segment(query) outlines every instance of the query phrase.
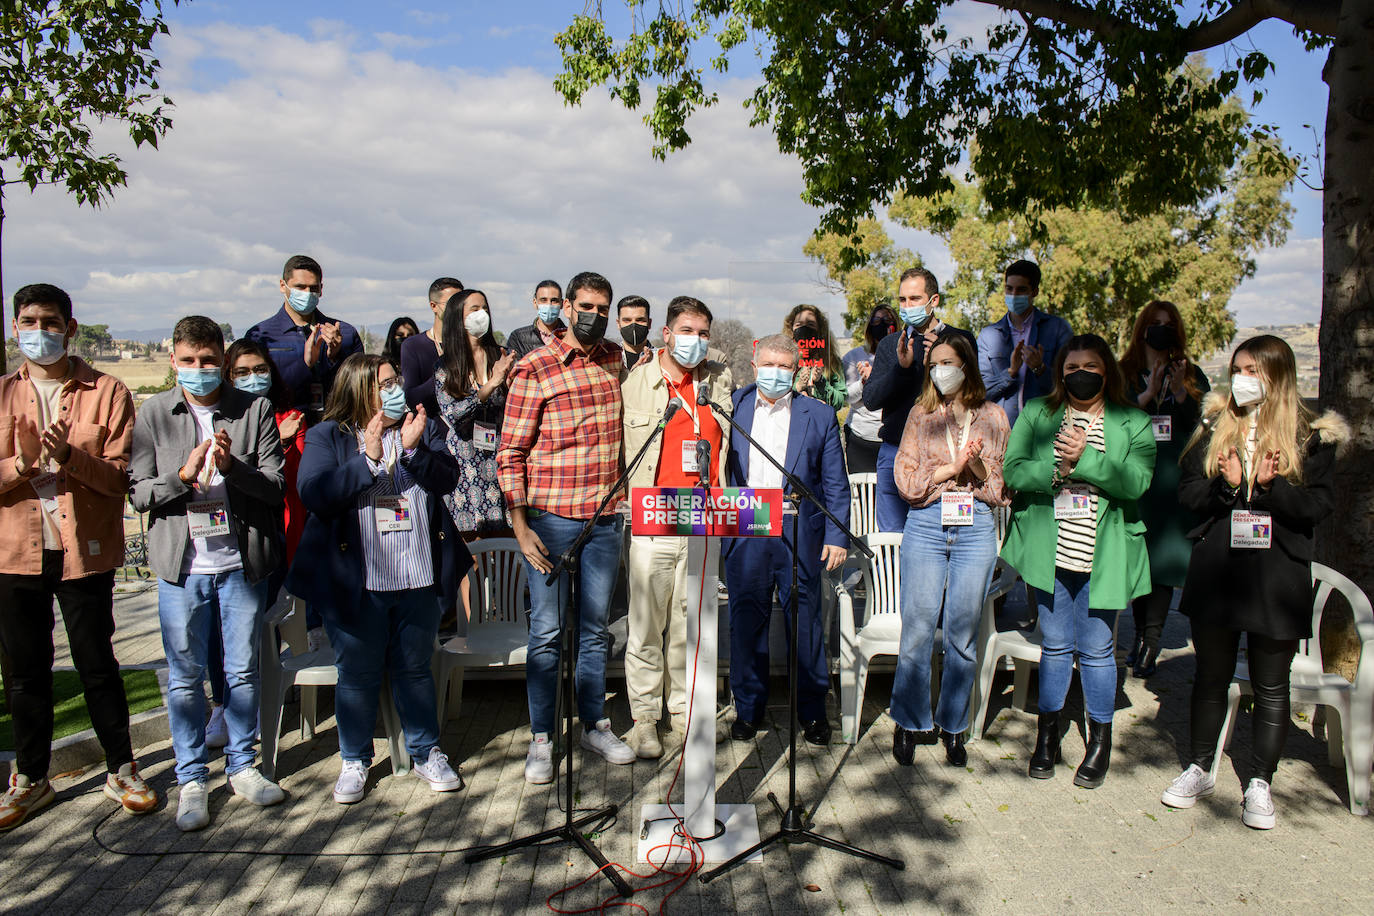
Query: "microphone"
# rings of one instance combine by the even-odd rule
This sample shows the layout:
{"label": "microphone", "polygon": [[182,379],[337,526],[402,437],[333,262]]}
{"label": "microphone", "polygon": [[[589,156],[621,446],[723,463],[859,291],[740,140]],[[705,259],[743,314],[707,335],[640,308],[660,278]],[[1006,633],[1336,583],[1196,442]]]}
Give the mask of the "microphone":
{"label": "microphone", "polygon": [[665,425],[670,421],[683,404],[680,398],[674,398],[668,405],[664,413],[661,423]]}
{"label": "microphone", "polygon": [[707,439],[699,439],[696,444],[696,460],[701,487],[709,489],[710,484],[710,465],[711,445]]}
{"label": "microphone", "polygon": [[700,406],[710,406],[709,399],[704,391],[700,391],[698,394],[696,403]]}

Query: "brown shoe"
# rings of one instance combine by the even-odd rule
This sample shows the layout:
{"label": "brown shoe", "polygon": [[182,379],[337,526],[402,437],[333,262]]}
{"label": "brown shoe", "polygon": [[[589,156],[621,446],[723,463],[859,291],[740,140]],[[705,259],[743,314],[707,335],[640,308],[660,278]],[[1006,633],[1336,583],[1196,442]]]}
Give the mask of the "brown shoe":
{"label": "brown shoe", "polygon": [[16,827],[34,813],[50,804],[55,798],[55,792],[46,777],[32,782],[28,777],[13,773],[10,778],[8,791],[0,799],[0,832],[8,831]]}
{"label": "brown shoe", "polygon": [[139,774],[135,764],[128,763],[121,766],[118,772],[108,774],[103,793],[111,799],[117,801],[131,814],[144,814],[154,810],[159,799],[155,790],[148,786]]}

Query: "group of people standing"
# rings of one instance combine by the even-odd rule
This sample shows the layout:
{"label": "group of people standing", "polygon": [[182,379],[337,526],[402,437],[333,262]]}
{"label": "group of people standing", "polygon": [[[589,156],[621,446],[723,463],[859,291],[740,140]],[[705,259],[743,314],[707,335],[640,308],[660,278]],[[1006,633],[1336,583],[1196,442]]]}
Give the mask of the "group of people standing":
{"label": "group of people standing", "polygon": [[[104,792],[135,814],[157,805],[129,749],[127,702],[111,646],[113,570],[122,563],[124,498],[148,516],[149,563],[157,577],[181,829],[208,824],[209,749],[223,746],[231,791],[258,805],[278,804],[285,794],[255,767],[260,627],[283,590],[303,602],[312,646],[332,646],[339,674],[335,705],[341,764],[333,798],[347,805],[365,796],[380,690],[389,682],[416,775],[440,792],[463,785],[440,745],[431,657],[443,617],[467,614],[473,539],[511,536],[527,565],[530,605],[526,678],[531,730],[524,777],[535,785],[552,781],[556,683],[569,580],[546,578],[612,492],[629,456],[649,444],[629,486],[789,488],[778,461],[847,524],[850,472],[876,471],[878,528],[902,533],[902,643],[891,706],[896,760],[910,766],[916,744],[943,742],[949,763],[962,766],[978,615],[1000,551],[994,509],[1011,511],[1001,556],[1029,584],[1044,635],[1039,730],[1029,775],[1051,777],[1059,760],[1060,712],[1077,662],[1089,718],[1088,751],[1074,781],[1099,786],[1108,771],[1116,682],[1113,617],[1133,603],[1138,625],[1131,660],[1140,677],[1152,674],[1173,588],[1182,585],[1198,651],[1192,762],[1163,798],[1181,807],[1213,790],[1206,777],[1241,632],[1247,633],[1256,694],[1254,777],[1246,794],[1246,824],[1273,826],[1270,781],[1287,723],[1287,666],[1307,630],[1312,527],[1329,506],[1331,461],[1345,429],[1336,417],[1313,418],[1298,399],[1292,351],[1277,337],[1253,338],[1233,354],[1231,395],[1206,397],[1207,379],[1188,359],[1183,317],[1166,301],[1144,307],[1120,363],[1106,342],[1038,308],[1040,268],[1020,260],[1005,270],[1006,316],[975,335],[942,322],[937,278],[921,268],[904,273],[895,310],[875,309],[860,348],[839,360],[821,310],[800,305],[753,350],[753,382],[735,379],[711,341],[712,310],[692,296],[674,297],[656,333],[648,300],[625,295],[614,306],[620,341],[609,340],[613,287],[595,272],[536,284],[533,320],[498,343],[486,295],[446,276],[429,286],[430,328],[398,318],[378,354],[365,354],[357,330],[320,312],[324,268],[300,254],[282,268],[280,309],[227,348],[218,323],[197,315],[176,322],[170,358],[177,385],[135,407],[126,387],[66,351],[77,328],[69,295],[43,283],[15,294],[13,328],[25,361],[0,387],[0,641],[7,655],[18,755],[0,810],[1,831],[50,803],[52,599],[58,600],[109,771]],[[614,512],[593,523],[578,558],[576,702],[583,748],[616,765],[658,756],[685,735],[686,538],[635,537],[628,548],[629,627],[624,670],[633,728],[617,737],[604,708],[609,606],[621,565],[624,523]],[[733,721],[723,716],[717,737],[749,741],[763,724],[768,695],[768,632],[775,594],[789,614],[793,547],[798,554],[799,708],[807,742],[830,742],[825,702],[829,687],[819,581],[848,557],[843,531],[812,505],[801,505],[797,539],[728,539],[722,551],[729,598]],[[932,709],[929,671],[937,626],[944,630],[942,690]],[[798,339],[827,340],[824,360],[803,367]],[[1240,538],[1236,514],[1268,521]]]}

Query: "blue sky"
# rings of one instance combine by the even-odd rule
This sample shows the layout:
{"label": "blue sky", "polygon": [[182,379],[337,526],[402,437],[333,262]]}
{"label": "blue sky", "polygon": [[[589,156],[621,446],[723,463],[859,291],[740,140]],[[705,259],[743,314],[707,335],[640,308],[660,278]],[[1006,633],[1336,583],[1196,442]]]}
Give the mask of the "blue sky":
{"label": "blue sky", "polygon": [[[111,136],[130,173],[130,184],[103,210],[80,209],[60,191],[9,195],[3,267],[10,287],[40,279],[61,283],[116,328],[157,327],[195,309],[245,327],[279,305],[273,274],[287,255],[308,250],[326,264],[325,310],[358,324],[376,325],[404,312],[422,317],[424,290],[433,276],[451,274],[488,290],[498,328],[508,330],[529,320],[529,287],[546,275],[563,278],[586,266],[606,272],[620,293],[638,292],[657,302],[687,291],[764,333],[797,301],[819,302],[837,316],[843,304],[819,284],[820,272],[800,251],[817,218],[802,202],[799,166],[778,154],[770,131],[750,128],[739,103],[753,88],[754,59],[745,52],[719,87],[723,103],[692,122],[695,145],[661,164],[651,159],[648,129],[598,92],[579,109],[566,109],[550,85],[560,61],[552,38],[583,5],[580,1],[507,4],[477,2],[196,0],[167,10],[172,34],[161,49],[164,89],[176,100],[176,126],[158,151],[129,151]],[[1231,300],[1241,324],[1316,321],[1320,294],[1320,195],[1296,184],[1291,197],[1297,211],[1288,245],[1259,255],[1259,272]],[[1262,46],[1277,63],[1256,117],[1277,126],[1288,147],[1314,165],[1327,96],[1319,75],[1325,53],[1307,54],[1285,25],[1269,22],[1212,58]],[[960,0],[950,11],[955,23],[977,28],[998,13],[990,6]],[[947,273],[948,256],[928,239],[907,237],[938,273]],[[628,18],[619,0],[604,0],[608,18]]]}

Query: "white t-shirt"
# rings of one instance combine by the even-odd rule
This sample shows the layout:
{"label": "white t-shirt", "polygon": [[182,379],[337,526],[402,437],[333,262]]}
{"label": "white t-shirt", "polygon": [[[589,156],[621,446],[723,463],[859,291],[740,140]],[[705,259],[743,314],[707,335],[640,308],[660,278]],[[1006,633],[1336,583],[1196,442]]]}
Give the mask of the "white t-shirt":
{"label": "white t-shirt", "polygon": [[[60,416],[60,398],[65,379],[42,379],[30,376],[37,395],[38,422],[37,426],[40,434]],[[40,500],[44,550],[63,550],[60,527],[60,519],[47,509]],[[54,462],[50,462],[45,466],[39,468],[40,473],[52,472],[57,470]]]}
{"label": "white t-shirt", "polygon": [[[231,535],[190,539],[182,567],[183,574],[213,574],[233,571],[243,567],[236,535],[232,533],[234,522],[230,514]],[[190,497],[193,503],[212,500],[223,500],[227,504],[227,488],[223,479],[208,453],[200,480],[205,481],[208,468],[208,483]],[[218,405],[203,407],[187,401],[187,405],[191,410],[198,429],[198,441],[203,442],[214,437],[213,414]]]}

